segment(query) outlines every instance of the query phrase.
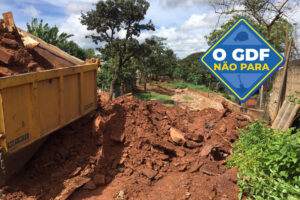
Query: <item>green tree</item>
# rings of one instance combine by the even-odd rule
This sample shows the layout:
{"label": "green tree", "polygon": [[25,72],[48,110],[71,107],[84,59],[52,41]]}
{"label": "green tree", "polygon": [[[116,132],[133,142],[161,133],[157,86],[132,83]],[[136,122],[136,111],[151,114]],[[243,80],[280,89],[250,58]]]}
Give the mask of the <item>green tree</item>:
{"label": "green tree", "polygon": [[43,20],[40,20],[38,24],[37,18],[33,18],[30,24],[28,23],[26,23],[27,28],[27,32],[28,32],[40,38],[46,42],[53,45],[58,46],[56,47],[61,47],[65,45],[66,42],[67,44],[67,39],[73,36],[73,34],[68,34],[64,32],[59,34],[59,30],[58,27],[54,26],[55,27],[50,27],[47,23],[43,25]]}
{"label": "green tree", "polygon": [[[120,93],[120,90],[118,88],[122,89],[123,92],[133,92],[136,88],[136,82],[137,74],[136,74],[138,66],[136,60],[137,59],[131,58],[129,62],[127,62],[125,66],[120,70],[119,74],[119,78],[115,84],[115,88],[116,88],[115,94],[118,95],[117,93]],[[98,87],[104,90],[110,89],[110,84],[113,79],[116,65],[115,66],[115,61],[113,58],[103,63],[101,66],[100,72],[98,74]]]}
{"label": "green tree", "polygon": [[171,77],[173,73],[173,69],[176,67],[177,63],[177,59],[175,54],[172,49],[167,48],[165,43],[163,42],[167,39],[154,36],[150,38],[146,39],[144,43],[142,44],[143,46],[143,55],[138,58],[137,59],[138,67],[137,67],[139,71],[141,74],[141,78],[144,85],[144,89],[146,92],[146,84],[148,80],[147,79],[148,75],[163,76],[169,76]]}
{"label": "green tree", "polygon": [[78,58],[83,60],[95,57],[98,57],[95,54],[95,50],[90,48],[91,49],[86,49],[80,48],[78,44],[73,41],[67,41],[67,42],[60,46],[61,49]]}
{"label": "green tree", "polygon": [[186,82],[191,83],[195,85],[203,85],[207,87],[208,89],[220,92],[224,92],[226,90],[225,89],[213,75],[199,62],[199,58],[202,56],[203,52],[198,52],[190,55],[185,58],[178,61],[178,63],[173,71],[173,78],[182,80]]}
{"label": "green tree", "polygon": [[[139,55],[142,47],[136,38],[140,35],[141,31],[146,30],[154,30],[154,26],[151,21],[145,24],[141,23],[143,22],[147,11],[150,5],[146,0],[108,0],[106,1],[99,1],[96,5],[96,9],[89,11],[81,16],[81,23],[87,26],[87,30],[92,30],[97,32],[97,34],[90,35],[86,37],[93,39],[96,44],[100,43],[104,44],[98,49],[101,53],[104,60],[108,60],[114,57],[117,62],[115,63],[114,76],[111,82],[110,89],[110,98],[112,98],[117,81],[118,81],[121,69],[129,62],[132,57]],[[123,32],[124,37],[121,36]]]}
{"label": "green tree", "polygon": [[[136,83],[137,77],[140,77],[140,82],[144,83],[145,91],[146,89],[146,84],[148,80],[149,75],[153,76],[168,76],[172,75],[173,69],[177,64],[176,56],[175,56],[174,52],[166,47],[163,41],[166,39],[153,36],[152,38],[148,38],[141,44],[140,53],[136,56],[131,58],[124,66],[120,71],[119,78],[116,84],[116,88],[122,86],[122,90],[125,92],[134,92],[136,88]],[[107,83],[113,79],[113,71],[115,70],[114,59],[111,59],[101,66],[101,71],[99,74],[99,86],[104,89],[107,89],[108,87]]]}
{"label": "green tree", "polygon": [[25,24],[27,25],[27,32],[28,32],[38,37],[48,43],[58,47],[63,50],[67,52],[71,55],[83,60],[94,57],[96,57],[94,49],[85,49],[81,48],[78,44],[73,41],[69,41],[68,39],[73,36],[73,34],[61,33],[59,35],[59,30],[57,26],[51,27],[47,24],[49,23],[43,24],[43,19],[38,22],[37,18],[33,18],[30,24],[29,23]]}
{"label": "green tree", "polygon": [[100,72],[98,72],[97,79],[97,83],[98,87],[102,89],[102,90],[106,90],[110,88],[110,84],[113,78],[114,73],[114,69],[115,65],[114,64],[114,60],[112,59],[109,60],[101,64]]}

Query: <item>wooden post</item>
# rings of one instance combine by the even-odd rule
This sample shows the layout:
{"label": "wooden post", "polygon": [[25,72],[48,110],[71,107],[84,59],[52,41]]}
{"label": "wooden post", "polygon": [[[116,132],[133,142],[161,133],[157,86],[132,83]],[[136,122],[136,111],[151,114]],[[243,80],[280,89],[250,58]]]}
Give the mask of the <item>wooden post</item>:
{"label": "wooden post", "polygon": [[12,12],[9,12],[1,14],[3,15],[3,18],[5,26],[8,30],[10,32],[11,32],[15,29],[16,29],[13,18]]}
{"label": "wooden post", "polygon": [[283,65],[284,70],[283,75],[283,79],[281,87],[279,88],[278,97],[278,102],[275,111],[275,115],[277,116],[279,110],[284,100],[285,93],[286,87],[287,76],[288,64],[291,51],[291,48],[293,43],[293,39],[289,42],[285,56],[286,60],[284,66]]}
{"label": "wooden post", "polygon": [[262,85],[259,91],[259,108],[262,109],[263,109],[263,99],[264,89],[264,85]]}

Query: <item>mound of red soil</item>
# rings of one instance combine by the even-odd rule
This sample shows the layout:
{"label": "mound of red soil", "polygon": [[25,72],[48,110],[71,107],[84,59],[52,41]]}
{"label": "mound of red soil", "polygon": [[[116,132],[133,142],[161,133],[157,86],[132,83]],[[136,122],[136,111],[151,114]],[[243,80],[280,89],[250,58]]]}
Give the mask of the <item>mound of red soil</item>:
{"label": "mound of red soil", "polygon": [[[7,186],[2,189],[3,199],[23,199],[28,196],[34,199],[53,199],[61,193],[60,200],[65,192],[75,190],[73,185],[82,186],[69,197],[69,199],[193,199],[201,200],[216,199],[238,199],[237,173],[235,169],[227,171],[224,160],[232,154],[231,146],[238,137],[237,128],[241,128],[248,124],[248,118],[241,114],[232,112],[225,104],[225,112],[221,113],[213,109],[206,109],[199,112],[176,106],[170,107],[151,102],[141,102],[130,95],[126,95],[111,102],[102,102],[97,111],[52,135],[42,148],[19,174],[12,178]],[[74,177],[87,177],[82,184],[74,183]]]}
{"label": "mound of red soil", "polygon": [[25,47],[17,30],[10,32],[3,26],[3,21],[0,20],[0,77],[5,76],[9,76],[22,73],[26,73],[36,71],[40,71],[46,69],[50,69],[54,67],[40,56],[33,51],[29,49],[25,48]]}

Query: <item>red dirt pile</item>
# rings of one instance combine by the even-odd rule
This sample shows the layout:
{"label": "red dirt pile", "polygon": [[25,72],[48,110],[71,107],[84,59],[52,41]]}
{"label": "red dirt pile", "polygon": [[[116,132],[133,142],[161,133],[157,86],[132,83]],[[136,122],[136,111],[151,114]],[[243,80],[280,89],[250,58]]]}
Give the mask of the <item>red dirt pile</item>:
{"label": "red dirt pile", "polygon": [[15,29],[10,33],[7,28],[4,28],[4,24],[3,20],[0,20],[0,77],[5,76],[9,76],[22,73],[26,73],[36,71],[40,71],[46,69],[50,69],[54,67],[40,56],[31,50],[26,48],[25,47],[17,30]]}
{"label": "red dirt pile", "polygon": [[199,200],[216,199],[229,200],[238,199],[237,171],[233,169],[226,171],[225,159],[232,154],[231,146],[238,137],[237,128],[245,127],[250,120],[247,116],[234,112],[225,105],[225,111],[221,113],[214,109],[205,109],[199,112],[177,106],[169,107],[154,102],[142,102],[129,95],[125,95],[111,102],[100,102],[99,110],[54,134],[21,172],[10,180],[9,184],[2,189],[3,199],[23,199],[27,197],[34,199],[150,199],[195,199]]}

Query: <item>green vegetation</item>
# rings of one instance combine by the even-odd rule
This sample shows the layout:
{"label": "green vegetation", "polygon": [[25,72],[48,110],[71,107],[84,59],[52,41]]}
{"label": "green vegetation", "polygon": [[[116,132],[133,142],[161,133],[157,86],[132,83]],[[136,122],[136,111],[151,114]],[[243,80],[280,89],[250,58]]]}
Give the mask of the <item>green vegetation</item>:
{"label": "green vegetation", "polygon": [[[87,29],[95,32],[96,33],[85,37],[91,38],[96,45],[100,43],[105,43],[105,45],[100,46],[98,49],[101,53],[102,58],[106,61],[114,59],[114,74],[110,86],[110,99],[112,99],[114,91],[119,83],[122,68],[130,67],[131,58],[138,57],[142,57],[145,53],[145,46],[140,44],[137,37],[139,37],[142,31],[155,30],[154,26],[151,21],[151,20],[145,23],[145,16],[150,5],[146,0],[108,0],[104,1],[98,1],[93,9],[81,14],[81,23],[87,26]],[[123,34],[125,31],[125,36],[121,37]]]}
{"label": "green vegetation", "polygon": [[184,95],[183,98],[183,99],[188,100],[194,99],[192,97],[188,95]]}
{"label": "green vegetation", "polygon": [[197,85],[189,84],[188,87],[194,90],[197,90],[207,92],[212,92],[204,85]]}
{"label": "green vegetation", "polygon": [[155,100],[160,101],[164,104],[172,106],[176,103],[175,102],[169,98],[169,96],[161,94],[160,94],[153,92],[145,92],[143,93],[136,93],[134,96],[139,99],[145,101],[150,101]]}
{"label": "green vegetation", "polygon": [[235,102],[235,97],[231,94],[227,92],[224,92],[220,94],[222,95],[222,96],[227,99],[233,102]]}
{"label": "green vegetation", "polygon": [[[300,99],[294,96],[295,95],[291,95],[289,96],[288,97],[289,101],[295,103],[296,104],[300,104]],[[296,93],[297,93],[297,92],[296,91]]]}
{"label": "green vegetation", "polygon": [[[197,90],[205,92],[213,92],[204,85],[194,85],[189,83],[185,83],[181,81],[173,82],[172,82],[165,84],[163,84],[167,87],[178,89],[182,89],[189,88],[195,90]],[[233,102],[235,102],[235,97],[227,91],[223,91],[225,92],[218,92],[220,95],[229,100]]]}
{"label": "green vegetation", "polygon": [[165,84],[165,86],[176,89],[184,89],[188,87],[188,84],[180,81],[178,82],[172,82]]}
{"label": "green vegetation", "polygon": [[166,76],[171,77],[173,72],[173,68],[177,65],[177,61],[175,53],[170,48],[166,47],[165,40],[167,39],[154,36],[153,35],[150,39],[146,39],[144,43],[142,43],[144,54],[144,55],[138,58],[135,58],[136,62],[135,63],[140,74],[139,81],[139,82],[144,84],[144,89],[146,92],[146,83],[151,81],[151,80],[148,75],[153,76]]}
{"label": "green vegetation", "polygon": [[[226,90],[213,75],[200,63],[199,59],[202,55],[204,53],[200,52],[199,53],[195,53],[190,55],[183,59],[178,61],[178,65],[175,66],[172,77],[194,85],[202,85],[209,89],[209,90],[222,92]],[[199,90],[206,89],[202,88],[198,89]]]}
{"label": "green vegetation", "polygon": [[50,44],[52,44],[56,46],[61,46],[68,41],[66,40],[74,35],[65,33],[64,32],[59,34],[59,30],[57,26],[51,27],[47,24],[49,23],[43,24],[43,20],[40,20],[38,24],[37,18],[32,18],[32,20],[30,24],[28,23],[26,23],[27,28],[27,32],[28,32],[40,38],[46,42]]}
{"label": "green vegetation", "polygon": [[272,129],[267,127],[266,123],[261,121],[256,121],[245,130],[240,130],[241,134],[233,150],[233,157],[227,160],[228,167],[237,167],[239,171],[239,179],[238,184],[240,187],[240,199],[243,194],[250,194],[251,198],[261,200],[266,199],[275,200],[279,199],[286,200],[293,200],[300,199],[300,129],[296,130],[296,133],[292,134],[293,129],[278,133]]}
{"label": "green vegetation", "polygon": [[181,81],[176,82],[175,80],[175,82],[171,82],[164,85],[167,87],[178,89],[182,89],[189,88],[195,90],[197,90],[207,92],[212,92],[204,85],[194,85],[189,83],[185,83]]}
{"label": "green vegetation", "polygon": [[[176,64],[176,58],[174,52],[166,47],[164,43],[163,44],[164,38],[152,37],[141,44],[143,47],[143,56],[139,57],[134,57],[130,58],[128,62],[120,69],[118,77],[119,77],[115,84],[114,89],[118,88],[122,86],[124,92],[134,92],[136,89],[136,82],[138,79],[140,83],[144,84],[144,89],[146,92],[146,83],[151,81],[150,76],[167,76],[171,73],[173,64]],[[101,65],[101,71],[98,75],[98,87],[108,90],[110,89],[112,80],[113,80],[116,68],[115,59],[110,59]]]}
{"label": "green vegetation", "polygon": [[78,46],[74,41],[69,41],[68,39],[74,35],[72,34],[68,34],[63,32],[59,34],[59,30],[57,26],[51,27],[47,24],[49,23],[43,24],[43,19],[38,22],[37,18],[33,18],[30,24],[29,23],[25,24],[27,25],[27,32],[28,32],[43,40],[48,43],[58,47],[59,48],[65,51],[71,55],[83,60],[94,57],[96,57],[94,49],[83,49]]}

